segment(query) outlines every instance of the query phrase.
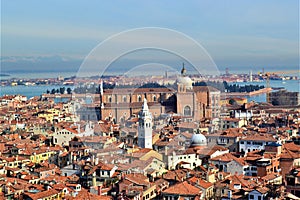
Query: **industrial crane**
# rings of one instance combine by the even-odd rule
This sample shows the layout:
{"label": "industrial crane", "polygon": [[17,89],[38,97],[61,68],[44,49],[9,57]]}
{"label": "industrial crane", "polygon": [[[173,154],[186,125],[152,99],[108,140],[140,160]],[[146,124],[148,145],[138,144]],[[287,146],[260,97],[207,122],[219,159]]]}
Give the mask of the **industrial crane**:
{"label": "industrial crane", "polygon": [[259,72],[259,75],[265,79],[266,79],[266,88],[268,89],[266,94],[266,98],[267,102],[270,102],[270,87],[271,89],[270,82],[270,76],[275,75],[294,74],[298,73],[299,76],[300,70],[287,70],[285,71],[281,71],[267,72],[263,73]]}

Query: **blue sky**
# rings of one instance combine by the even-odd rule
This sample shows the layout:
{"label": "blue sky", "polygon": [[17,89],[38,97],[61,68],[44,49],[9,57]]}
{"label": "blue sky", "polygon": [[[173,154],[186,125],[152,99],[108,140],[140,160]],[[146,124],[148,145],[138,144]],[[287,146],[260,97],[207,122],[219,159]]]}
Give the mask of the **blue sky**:
{"label": "blue sky", "polygon": [[[21,66],[23,58],[58,56],[62,58],[82,60],[96,45],[112,35],[129,29],[143,27],[159,27],[172,29],[184,33],[197,41],[207,50],[218,66],[241,67],[256,67],[273,66],[279,68],[283,66],[299,67],[299,0],[287,0],[283,1],[275,0],[251,0],[243,1],[237,0],[223,1],[209,0],[205,1],[197,0],[193,1],[155,0],[151,1],[131,0],[127,1],[119,0],[115,1],[53,0],[13,0],[1,0],[1,45],[2,69]],[[8,57],[14,57],[14,65],[9,65]]]}

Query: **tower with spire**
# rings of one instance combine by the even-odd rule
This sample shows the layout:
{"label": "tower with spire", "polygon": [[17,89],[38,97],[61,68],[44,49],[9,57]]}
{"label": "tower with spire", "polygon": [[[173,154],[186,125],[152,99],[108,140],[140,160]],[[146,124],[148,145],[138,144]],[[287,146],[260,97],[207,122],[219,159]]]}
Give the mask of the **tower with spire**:
{"label": "tower with spire", "polygon": [[99,92],[100,90],[101,107],[102,110],[104,108],[103,97],[103,80],[101,80],[100,85]]}
{"label": "tower with spire", "polygon": [[148,148],[152,149],[152,115],[149,111],[146,98],[144,98],[143,106],[141,111],[139,112],[138,116],[139,120],[138,133],[138,146],[142,148]]}
{"label": "tower with spire", "polygon": [[186,76],[186,72],[185,65],[183,62],[182,71],[181,69],[181,74],[182,76]]}

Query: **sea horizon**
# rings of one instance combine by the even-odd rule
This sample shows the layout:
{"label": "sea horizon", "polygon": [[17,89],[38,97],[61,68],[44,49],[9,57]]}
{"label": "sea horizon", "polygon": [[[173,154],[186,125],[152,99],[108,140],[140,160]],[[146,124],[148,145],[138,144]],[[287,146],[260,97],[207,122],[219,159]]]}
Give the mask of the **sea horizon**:
{"label": "sea horizon", "polygon": [[[95,71],[83,71],[78,70],[70,71],[71,70],[63,71],[65,70],[59,71],[35,71],[31,70],[15,71],[16,70],[8,71],[1,71],[0,69],[0,74],[3,74],[3,76],[0,76],[0,81],[3,80],[14,79],[12,78],[21,79],[50,78],[56,78],[60,76],[66,78],[74,76],[84,77],[99,76],[103,75],[110,76],[118,76],[127,74],[133,69],[124,67],[122,71],[118,69],[114,70],[110,69],[101,74],[101,70]],[[248,74],[252,71],[253,74],[257,74],[261,72],[272,72],[283,71],[285,70],[271,67],[258,68],[260,67],[249,68],[245,69],[245,67],[228,67],[228,72],[231,74]],[[149,75],[157,75],[158,71],[152,72],[149,68],[148,71],[142,71],[141,75],[151,76]],[[223,67],[218,69],[217,68],[219,74],[225,74],[227,69]],[[298,72],[288,73],[283,74],[285,75],[291,75],[300,77],[299,71]],[[293,67],[286,70],[288,71],[292,70],[297,71],[295,70],[300,70],[299,67]],[[194,75],[198,73],[197,71],[190,71],[190,75]]]}

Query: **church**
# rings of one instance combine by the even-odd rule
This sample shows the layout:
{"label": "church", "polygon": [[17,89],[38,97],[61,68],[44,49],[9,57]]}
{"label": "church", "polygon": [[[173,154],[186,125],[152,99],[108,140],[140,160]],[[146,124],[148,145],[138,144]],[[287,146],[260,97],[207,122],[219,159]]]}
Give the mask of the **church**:
{"label": "church", "polygon": [[137,117],[140,110],[142,108],[144,99],[147,101],[148,106],[153,118],[157,117],[164,113],[176,113],[181,116],[188,118],[194,121],[198,121],[204,118],[210,118],[208,119],[218,118],[220,113],[220,91],[210,86],[193,86],[193,82],[190,77],[187,76],[184,64],[180,76],[177,77],[176,84],[177,89],[171,88],[126,88],[104,89],[101,85],[100,90],[100,119],[105,120],[113,120],[117,123],[123,122],[131,116],[135,116]]}

